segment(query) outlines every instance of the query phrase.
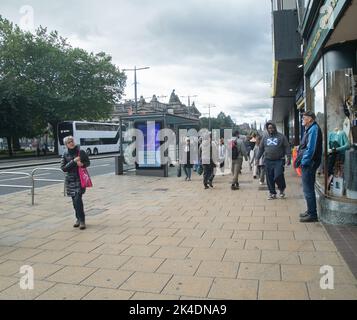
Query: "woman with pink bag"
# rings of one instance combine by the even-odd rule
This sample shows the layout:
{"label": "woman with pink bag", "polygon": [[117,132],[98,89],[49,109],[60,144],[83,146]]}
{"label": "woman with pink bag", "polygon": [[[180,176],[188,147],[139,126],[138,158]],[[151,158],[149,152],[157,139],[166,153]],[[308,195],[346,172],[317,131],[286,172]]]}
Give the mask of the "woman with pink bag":
{"label": "woman with pink bag", "polygon": [[90,166],[90,161],[85,151],[81,150],[79,146],[75,144],[74,138],[71,136],[64,137],[64,144],[67,148],[67,151],[63,154],[61,162],[61,168],[63,172],[66,172],[66,188],[68,196],[72,197],[73,206],[75,210],[75,214],[77,220],[73,226],[82,230],[86,229],[85,220],[85,216],[82,196],[85,192],[87,187],[91,187],[92,184],[87,171],[86,168]]}

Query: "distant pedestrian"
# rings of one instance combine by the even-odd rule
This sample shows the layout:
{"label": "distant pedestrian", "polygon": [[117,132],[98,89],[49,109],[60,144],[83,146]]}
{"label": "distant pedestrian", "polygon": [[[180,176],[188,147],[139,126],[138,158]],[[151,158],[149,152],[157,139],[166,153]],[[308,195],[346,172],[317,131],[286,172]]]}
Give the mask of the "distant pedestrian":
{"label": "distant pedestrian", "polygon": [[186,145],[184,146],[182,162],[183,163],[183,167],[186,177],[185,176],[185,181],[191,181],[192,171],[193,165],[191,162],[191,148],[190,143],[191,143],[189,138],[187,138],[186,141]]}
{"label": "distant pedestrian", "polygon": [[231,171],[233,179],[232,181],[231,188],[233,190],[238,190],[239,188],[238,176],[241,171],[242,166],[243,162],[243,158],[247,161],[248,161],[248,157],[246,149],[244,144],[242,140],[239,139],[239,132],[235,131],[233,135],[233,139],[230,142],[229,151],[230,149],[229,156],[230,156],[232,160]]}
{"label": "distant pedestrian", "polygon": [[46,143],[44,143],[42,149],[42,151],[45,157],[47,155],[48,147]]}
{"label": "distant pedestrian", "polygon": [[82,196],[85,193],[86,189],[81,187],[81,183],[78,171],[78,167],[85,167],[85,168],[90,166],[90,161],[86,152],[82,150],[81,151],[79,146],[75,144],[74,138],[72,136],[64,137],[64,144],[67,148],[62,157],[61,164],[61,168],[63,172],[66,172],[66,188],[68,196],[72,197],[73,206],[75,211],[76,219],[77,219],[73,227],[78,228],[79,226],[80,230],[86,229],[85,220],[85,216],[83,203]]}
{"label": "distant pedestrian", "polygon": [[219,165],[221,174],[224,175],[225,164],[226,156],[226,148],[224,140],[224,138],[222,138],[220,139],[219,148]]}
{"label": "distant pedestrian", "polygon": [[[291,152],[290,145],[286,137],[282,134],[278,132],[275,124],[271,122],[267,122],[266,126],[268,133],[263,138],[259,148],[259,152],[257,158],[258,161],[264,154],[265,158],[265,165],[267,180],[269,191],[269,195],[268,200],[273,200],[277,198],[277,194],[275,184],[278,186],[279,192],[279,197],[283,199],[285,195],[286,184],[284,174],[285,164],[290,165],[291,161]],[[285,157],[287,158],[287,162],[285,161]]]}
{"label": "distant pedestrian", "polygon": [[258,156],[259,151],[259,147],[261,140],[258,136],[257,138],[254,138],[255,142],[255,145],[252,151],[252,154],[250,162],[252,166],[253,170],[253,179],[257,179],[257,178],[259,175],[259,162],[257,158]]}
{"label": "distant pedestrian", "polygon": [[303,138],[299,147],[297,158],[295,162],[295,167],[301,167],[302,171],[302,183],[304,196],[307,204],[307,212],[300,214],[300,222],[318,222],[315,188],[316,172],[321,163],[322,147],[322,132],[316,121],[316,116],[312,111],[308,111],[303,114],[303,125],[305,126],[305,130]]}
{"label": "distant pedestrian", "polygon": [[41,142],[37,141],[36,146],[36,153],[37,157],[40,157],[41,150],[40,145],[40,143]]}
{"label": "distant pedestrian", "polygon": [[205,137],[200,145],[199,152],[199,157],[201,161],[203,168],[203,181],[204,187],[205,189],[209,189],[209,187],[213,188],[213,182],[215,174],[214,175],[214,170],[216,166],[213,155],[216,154],[217,150],[216,151],[215,146],[212,142],[212,138],[210,134],[208,137]]}

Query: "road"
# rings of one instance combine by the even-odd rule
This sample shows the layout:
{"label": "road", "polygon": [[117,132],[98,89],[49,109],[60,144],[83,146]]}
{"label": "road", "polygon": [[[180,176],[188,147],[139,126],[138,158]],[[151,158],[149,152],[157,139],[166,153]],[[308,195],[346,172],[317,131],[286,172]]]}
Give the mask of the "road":
{"label": "road", "polygon": [[[44,168],[54,168],[58,169],[60,160],[59,160],[58,164],[52,164],[44,166],[39,166],[37,165],[29,167],[12,169],[4,170],[0,170],[0,185],[18,185],[31,186],[31,179],[27,176],[18,176],[5,174],[1,174],[1,172],[23,172],[31,174],[32,171],[36,168],[40,168],[42,169],[35,174],[37,178],[45,179],[49,179],[60,180],[64,178],[63,172],[55,172],[41,170]],[[91,176],[103,175],[108,174],[114,174],[115,170],[115,166],[114,157],[113,158],[95,159],[91,159],[91,165],[89,168],[89,172]],[[22,191],[28,189],[22,188],[0,187],[0,196],[16,192]],[[36,181],[36,188],[54,184],[59,182],[52,182]]]}

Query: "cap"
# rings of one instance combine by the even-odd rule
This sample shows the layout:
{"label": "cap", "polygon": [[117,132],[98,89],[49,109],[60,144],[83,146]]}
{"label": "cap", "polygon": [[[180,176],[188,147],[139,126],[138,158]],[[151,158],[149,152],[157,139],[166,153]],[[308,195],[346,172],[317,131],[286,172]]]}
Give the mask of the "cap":
{"label": "cap", "polygon": [[308,116],[312,118],[314,121],[316,118],[316,116],[314,112],[310,111],[307,111],[303,113],[304,116]]}

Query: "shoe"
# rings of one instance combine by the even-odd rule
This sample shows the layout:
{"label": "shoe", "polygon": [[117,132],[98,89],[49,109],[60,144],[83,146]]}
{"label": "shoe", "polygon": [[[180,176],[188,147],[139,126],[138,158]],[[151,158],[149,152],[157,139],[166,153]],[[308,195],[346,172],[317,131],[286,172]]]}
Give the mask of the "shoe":
{"label": "shoe", "polygon": [[269,198],[268,196],[267,200],[275,200],[277,198],[276,195],[277,194],[269,194]]}
{"label": "shoe", "polygon": [[209,189],[208,185],[205,185],[204,187],[205,189]]}
{"label": "shoe", "polygon": [[212,189],[213,187],[213,183],[211,182],[209,182],[209,185]]}
{"label": "shoe", "polygon": [[188,179],[188,177],[186,177],[185,180],[186,182]]}
{"label": "shoe", "polygon": [[261,185],[265,184],[264,183],[260,181],[259,184]]}
{"label": "shoe", "polygon": [[87,229],[86,228],[86,226],[84,222],[81,222],[79,228],[81,230]]}
{"label": "shoe", "polygon": [[188,181],[191,181],[191,178],[188,178]]}
{"label": "shoe", "polygon": [[302,213],[298,216],[300,216],[300,218],[304,218],[308,216],[309,216],[307,212],[306,210],[306,212]]}
{"label": "shoe", "polygon": [[80,225],[80,223],[78,219],[75,224],[73,226],[74,228],[78,228]]}
{"label": "shoe", "polygon": [[308,215],[305,217],[300,218],[300,222],[304,223],[317,222],[318,222],[318,217],[312,217],[309,215]]}
{"label": "shoe", "polygon": [[253,179],[257,179],[257,176],[253,176]]}
{"label": "shoe", "polygon": [[282,199],[286,198],[285,197],[285,193],[284,192],[280,192],[279,194],[279,198]]}

